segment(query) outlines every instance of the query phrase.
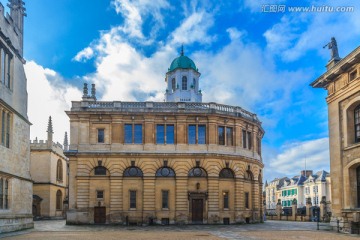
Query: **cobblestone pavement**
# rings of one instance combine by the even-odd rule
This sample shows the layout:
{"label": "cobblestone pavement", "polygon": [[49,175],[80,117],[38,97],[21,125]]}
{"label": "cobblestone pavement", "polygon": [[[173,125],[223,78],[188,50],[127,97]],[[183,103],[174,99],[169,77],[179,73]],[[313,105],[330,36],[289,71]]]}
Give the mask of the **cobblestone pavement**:
{"label": "cobblestone pavement", "polygon": [[261,239],[307,239],[332,240],[359,239],[359,235],[340,234],[322,230],[317,232],[315,223],[303,222],[267,221],[262,224],[226,225],[194,225],[172,226],[147,226],[143,227],[131,226],[103,225],[92,225],[70,226],[66,225],[64,220],[51,220],[49,221],[36,221],[34,229],[5,234],[0,237],[11,240],[23,239],[24,240],[34,240],[49,239],[53,240],[88,239],[110,240],[115,239],[129,240],[140,239],[152,240],[165,239],[177,240],[202,239],[210,240],[227,239],[252,239],[256,240]]}

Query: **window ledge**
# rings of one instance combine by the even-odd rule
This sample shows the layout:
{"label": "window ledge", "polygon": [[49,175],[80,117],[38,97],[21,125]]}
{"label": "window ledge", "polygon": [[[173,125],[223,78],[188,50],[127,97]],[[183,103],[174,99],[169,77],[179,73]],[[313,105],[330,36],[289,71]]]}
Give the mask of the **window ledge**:
{"label": "window ledge", "polygon": [[131,208],[128,210],[132,211],[136,211],[137,209],[135,208]]}
{"label": "window ledge", "polygon": [[344,146],[344,150],[349,150],[355,148],[360,147],[360,142],[356,142],[358,143],[353,143],[345,147]]}
{"label": "window ledge", "polygon": [[169,211],[169,208],[162,208],[162,211]]}

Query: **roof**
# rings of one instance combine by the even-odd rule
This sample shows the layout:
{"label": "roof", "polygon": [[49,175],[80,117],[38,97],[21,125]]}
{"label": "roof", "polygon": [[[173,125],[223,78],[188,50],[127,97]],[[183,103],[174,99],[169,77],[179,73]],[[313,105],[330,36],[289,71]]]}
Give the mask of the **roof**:
{"label": "roof", "polygon": [[349,54],[338,62],[332,67],[310,84],[313,88],[326,88],[328,84],[332,82],[335,79],[341,74],[346,71],[349,67],[353,66],[354,62],[359,62],[360,52],[360,46],[355,49]]}
{"label": "roof", "polygon": [[183,51],[182,51],[180,56],[174,59],[171,64],[169,70],[168,68],[168,72],[174,71],[176,69],[192,69],[196,71],[198,71],[194,62],[188,57],[184,55]]}

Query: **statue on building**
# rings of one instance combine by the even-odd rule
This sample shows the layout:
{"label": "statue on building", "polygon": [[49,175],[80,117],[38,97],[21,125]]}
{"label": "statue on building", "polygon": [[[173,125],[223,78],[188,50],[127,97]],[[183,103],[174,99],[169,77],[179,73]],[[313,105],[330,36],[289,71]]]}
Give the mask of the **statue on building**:
{"label": "statue on building", "polygon": [[340,60],[336,39],[333,37],[332,37],[330,42],[323,47],[324,48],[328,47],[328,49],[331,49],[331,59],[329,60]]}

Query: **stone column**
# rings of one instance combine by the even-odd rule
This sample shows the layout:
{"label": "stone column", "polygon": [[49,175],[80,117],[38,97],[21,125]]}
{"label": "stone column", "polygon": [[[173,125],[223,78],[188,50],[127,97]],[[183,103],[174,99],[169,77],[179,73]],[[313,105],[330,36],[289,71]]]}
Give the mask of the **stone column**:
{"label": "stone column", "polygon": [[278,202],[276,206],[277,219],[280,220],[281,220],[281,216],[282,210],[281,201],[282,200],[278,199]]}
{"label": "stone column", "polygon": [[322,199],[320,203],[320,221],[324,221],[326,216],[326,196],[322,196]]}
{"label": "stone column", "polygon": [[188,181],[187,177],[177,177],[176,180],[176,200],[175,204],[176,208],[175,221],[178,224],[188,223],[189,210],[188,205],[188,189],[187,187]]}
{"label": "stone column", "polygon": [[312,216],[310,209],[312,206],[311,199],[310,197],[306,199],[306,216],[305,220],[308,221],[312,220],[311,219],[311,214]]}
{"label": "stone column", "polygon": [[123,181],[122,177],[118,176],[116,177],[111,177],[110,180],[110,222],[113,223],[119,223],[124,221],[124,219],[122,219],[122,217],[121,213],[123,209],[123,193],[122,195],[123,190],[122,185],[123,187]]}
{"label": "stone column", "polygon": [[220,219],[219,208],[219,178],[209,178],[208,181],[208,223],[219,223]]}
{"label": "stone column", "polygon": [[244,219],[242,215],[242,210],[244,207],[244,183],[242,179],[240,178],[236,178],[235,181],[235,222],[238,223],[243,223],[244,221]]}
{"label": "stone column", "polygon": [[297,200],[294,198],[292,202],[292,220],[295,221],[296,221],[297,206]]}
{"label": "stone column", "polygon": [[144,214],[143,217],[143,222],[145,223],[149,222],[150,217],[151,218],[155,218],[156,214],[155,213],[155,177],[150,177],[146,176],[145,178],[144,176],[143,191],[143,210]]}

